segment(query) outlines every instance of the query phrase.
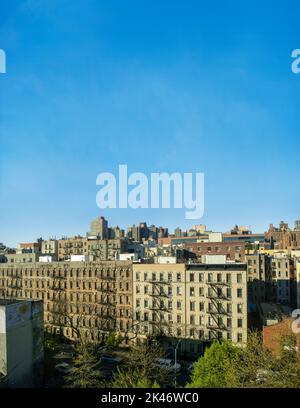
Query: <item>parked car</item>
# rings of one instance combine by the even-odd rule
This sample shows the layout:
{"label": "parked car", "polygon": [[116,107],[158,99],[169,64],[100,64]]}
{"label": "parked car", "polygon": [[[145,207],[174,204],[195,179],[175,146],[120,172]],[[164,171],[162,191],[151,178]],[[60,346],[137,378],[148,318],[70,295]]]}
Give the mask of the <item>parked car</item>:
{"label": "parked car", "polygon": [[176,363],[176,367],[174,360],[165,358],[160,358],[156,360],[159,366],[172,370],[176,370],[176,372],[179,372],[181,369],[181,365],[178,363]]}
{"label": "parked car", "polygon": [[57,364],[55,367],[56,370],[63,374],[67,374],[71,372],[72,368],[69,364],[64,362],[64,363]]}

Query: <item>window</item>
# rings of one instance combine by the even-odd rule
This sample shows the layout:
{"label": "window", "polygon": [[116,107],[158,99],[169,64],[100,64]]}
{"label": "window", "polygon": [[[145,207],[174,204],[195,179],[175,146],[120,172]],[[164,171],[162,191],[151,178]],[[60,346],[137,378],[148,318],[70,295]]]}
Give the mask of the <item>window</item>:
{"label": "window", "polygon": [[181,280],[181,273],[177,273],[177,282],[180,282]]}
{"label": "window", "polygon": [[217,275],[217,282],[220,283],[222,282],[222,275],[223,274],[219,273]]}
{"label": "window", "polygon": [[181,301],[177,301],[177,309],[180,310],[181,310]]}
{"label": "window", "polygon": [[190,303],[190,309],[191,311],[195,311],[195,303],[196,302],[192,301]]}
{"label": "window", "polygon": [[204,282],[204,275],[205,274],[201,273],[199,275],[199,280],[200,282]]}
{"label": "window", "polygon": [[199,296],[204,296],[204,289],[205,288],[201,287],[199,289]]}
{"label": "window", "polygon": [[237,336],[237,340],[240,344],[243,340],[243,338],[242,333],[238,333]]}
{"label": "window", "polygon": [[190,273],[190,282],[194,282],[194,273]]}
{"label": "window", "polygon": [[237,304],[237,313],[242,313],[242,304]]}
{"label": "window", "polygon": [[190,296],[195,296],[195,288],[194,287],[190,287]]}
{"label": "window", "polygon": [[237,288],[237,297],[240,298],[242,297],[242,288]]}
{"label": "window", "polygon": [[180,324],[181,322],[181,315],[177,315],[177,323]]}
{"label": "window", "polygon": [[237,275],[237,283],[242,283],[242,275],[243,274],[239,273]]}
{"label": "window", "polygon": [[238,328],[242,328],[243,326],[243,321],[240,317],[239,319],[237,319]]}

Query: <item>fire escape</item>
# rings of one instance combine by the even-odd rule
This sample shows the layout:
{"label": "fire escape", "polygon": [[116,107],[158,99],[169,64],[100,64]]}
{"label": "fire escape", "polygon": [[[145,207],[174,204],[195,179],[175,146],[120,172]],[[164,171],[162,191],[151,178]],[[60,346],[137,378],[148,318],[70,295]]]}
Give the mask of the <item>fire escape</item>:
{"label": "fire escape", "polygon": [[225,324],[224,323],[224,318],[231,317],[231,312],[227,311],[227,308],[223,307],[226,301],[231,301],[231,295],[227,295],[225,292],[228,287],[230,287],[230,283],[222,280],[213,281],[210,279],[206,281],[208,288],[208,292],[207,297],[210,301],[209,306],[206,311],[209,316],[209,321],[206,326],[210,333],[209,340],[216,339],[222,339],[222,333],[225,331],[231,331],[231,327]]}
{"label": "fire escape", "polygon": [[151,304],[149,305],[149,309],[152,313],[152,319],[149,319],[149,323],[153,326],[152,331],[154,335],[161,336],[165,335],[166,328],[169,328],[170,322],[164,319],[164,314],[172,311],[168,304],[168,300],[170,297],[168,293],[168,287],[171,282],[162,279],[158,280],[152,278],[150,281],[152,290],[149,294],[151,298]]}
{"label": "fire escape", "polygon": [[116,271],[108,270],[100,272],[100,280],[98,275],[97,278],[97,306],[100,307],[100,312],[99,309],[97,315],[100,320],[98,327],[100,332],[107,332],[115,330],[117,325],[117,286]]}

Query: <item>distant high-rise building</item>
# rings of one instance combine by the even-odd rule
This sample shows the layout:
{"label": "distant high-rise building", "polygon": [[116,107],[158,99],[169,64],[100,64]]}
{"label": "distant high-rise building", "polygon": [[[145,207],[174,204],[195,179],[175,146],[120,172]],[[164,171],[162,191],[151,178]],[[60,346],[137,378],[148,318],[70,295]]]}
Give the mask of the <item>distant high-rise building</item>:
{"label": "distant high-rise building", "polygon": [[192,229],[197,231],[197,233],[202,234],[204,234],[206,230],[206,226],[202,224],[198,225],[194,225],[193,224]]}
{"label": "distant high-rise building", "polygon": [[179,237],[182,236],[182,231],[178,226],[174,231],[174,233],[175,237]]}
{"label": "distant high-rise building", "polygon": [[147,239],[149,238],[149,230],[147,226],[146,222],[142,222],[139,224],[140,232],[140,240]]}
{"label": "distant high-rise building", "polygon": [[157,237],[157,227],[155,225],[151,225],[149,228],[149,238],[155,239],[156,241]]}
{"label": "distant high-rise building", "polygon": [[168,237],[168,228],[160,227],[158,229],[158,238],[161,238]]}
{"label": "distant high-rise building", "polygon": [[107,220],[103,217],[97,217],[97,218],[91,222],[91,227],[89,236],[90,235],[94,235],[100,238],[101,239],[107,239],[108,237],[108,224]]}
{"label": "distant high-rise building", "polygon": [[134,240],[135,241],[140,242],[141,240],[140,231],[140,227],[133,225],[132,227],[128,227],[127,234],[128,238],[130,238]]}
{"label": "distant high-rise building", "polygon": [[295,221],[295,230],[300,231],[300,219],[296,220]]}

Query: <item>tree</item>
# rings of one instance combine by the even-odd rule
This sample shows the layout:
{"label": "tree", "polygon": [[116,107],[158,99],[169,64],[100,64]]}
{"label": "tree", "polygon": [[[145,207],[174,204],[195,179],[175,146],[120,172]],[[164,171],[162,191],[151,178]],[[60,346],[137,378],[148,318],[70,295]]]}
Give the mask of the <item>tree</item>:
{"label": "tree", "polygon": [[74,388],[97,388],[102,386],[102,376],[100,366],[101,361],[98,356],[96,349],[91,345],[77,345],[76,350],[76,355],[73,362],[74,366],[71,370],[69,374],[65,376],[67,387]]}
{"label": "tree", "polygon": [[214,341],[210,347],[205,350],[204,356],[199,358],[198,362],[196,363],[192,372],[191,379],[192,379],[191,383],[187,384],[187,387],[202,388],[215,388],[230,387],[232,378],[234,377],[233,367],[232,365],[234,360],[238,358],[239,350],[229,342],[227,341],[222,342]]}
{"label": "tree", "polygon": [[247,345],[241,348],[236,346],[229,342],[225,341],[221,343],[216,341],[205,351],[204,356],[199,359],[194,368],[191,377],[191,381],[186,387],[204,388],[208,387],[219,388],[224,387],[247,388],[271,388],[275,387],[280,388],[300,388],[300,364],[294,336],[283,336],[281,339],[281,346],[279,355],[275,355],[263,345],[261,334],[258,332],[250,332],[248,335]]}
{"label": "tree", "polygon": [[119,335],[114,332],[110,332],[107,337],[105,341],[105,345],[110,349],[114,349],[118,347],[123,341],[123,340],[122,336]]}
{"label": "tree", "polygon": [[118,369],[116,373],[114,373],[112,381],[109,384],[110,387],[117,388],[158,388],[159,385],[170,384],[170,378],[170,370],[160,367],[156,360],[164,356],[164,352],[158,343],[154,338],[147,338],[144,342],[133,347],[130,352],[126,361],[125,362],[123,367]]}
{"label": "tree", "polygon": [[137,369],[133,371],[130,371],[126,369],[119,369],[119,367],[117,371],[114,375],[112,381],[108,385],[109,387],[116,388],[158,388],[160,387],[157,381],[146,377],[141,377],[141,370]]}

